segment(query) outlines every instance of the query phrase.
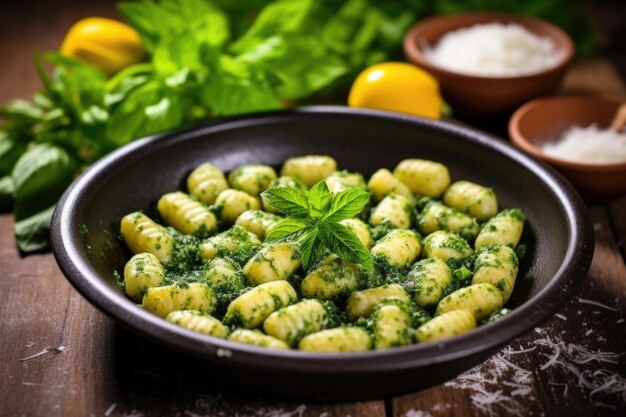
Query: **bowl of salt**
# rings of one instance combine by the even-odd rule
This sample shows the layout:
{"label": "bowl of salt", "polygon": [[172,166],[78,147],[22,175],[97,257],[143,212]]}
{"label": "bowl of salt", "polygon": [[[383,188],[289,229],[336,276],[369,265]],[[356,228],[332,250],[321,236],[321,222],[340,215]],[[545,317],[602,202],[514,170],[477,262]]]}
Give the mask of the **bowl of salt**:
{"label": "bowl of salt", "polygon": [[550,164],[564,175],[588,201],[604,201],[626,195],[626,99],[606,96],[559,96],[533,100],[520,108],[514,113],[509,123],[509,134],[513,143],[527,153]]}
{"label": "bowl of salt", "polygon": [[404,51],[408,60],[432,74],[440,83],[444,97],[454,110],[455,115],[473,119],[494,119],[513,112],[518,106],[531,99],[552,93],[557,89],[565,71],[573,59],[574,47],[568,35],[557,27],[543,20],[523,17],[510,14],[481,12],[431,17],[419,22],[410,29],[404,39]]}

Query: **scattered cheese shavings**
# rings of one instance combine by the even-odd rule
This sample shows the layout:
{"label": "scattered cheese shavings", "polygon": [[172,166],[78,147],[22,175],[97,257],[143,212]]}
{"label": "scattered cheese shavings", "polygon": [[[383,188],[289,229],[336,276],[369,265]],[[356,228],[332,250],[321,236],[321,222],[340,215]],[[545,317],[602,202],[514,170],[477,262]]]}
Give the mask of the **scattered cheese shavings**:
{"label": "scattered cheese shavings", "polygon": [[407,411],[404,415],[404,417],[433,417],[433,415],[427,411],[419,410],[412,409]]}
{"label": "scattered cheese shavings", "polygon": [[109,417],[113,412],[117,406],[117,403],[114,403],[109,406],[109,408],[104,412],[105,417]]}
{"label": "scattered cheese shavings", "polygon": [[29,348],[34,346],[36,344],[33,342],[27,342],[25,346],[23,347]]}
{"label": "scattered cheese shavings", "polygon": [[[529,347],[518,346],[516,351],[509,345],[480,365],[462,374],[454,380],[444,383],[446,387],[468,390],[472,405],[483,414],[489,416],[498,416],[504,413],[515,416],[528,416],[528,400],[532,398],[535,382],[532,370],[525,369],[520,365],[532,363],[522,356],[515,356],[534,351],[547,359],[539,370],[551,368],[558,372],[574,375],[577,387],[586,393],[589,403],[594,406],[616,409],[621,402],[623,407],[626,402],[626,379],[618,373],[602,367],[609,365],[619,365],[620,353],[604,351],[593,351],[582,345],[567,342],[556,336],[547,336],[545,329],[535,328],[535,332],[540,335],[538,339],[532,341]],[[548,384],[563,387],[563,396],[567,395],[570,386],[564,383],[550,382]],[[583,303],[590,300],[581,299]]]}
{"label": "scattered cheese shavings", "polygon": [[567,317],[562,314],[557,313],[557,314],[553,315],[556,317],[564,321],[567,321]]}
{"label": "scattered cheese shavings", "polygon": [[607,310],[616,312],[619,310],[618,309],[607,305],[597,301],[587,299],[579,298],[578,299],[579,303],[593,305],[597,307],[603,308]]}
{"label": "scattered cheese shavings", "polygon": [[558,359],[560,355],[560,350],[557,345],[557,348],[553,356],[549,359],[550,360],[540,367],[540,370],[545,370],[545,369],[554,365]]}
{"label": "scattered cheese shavings", "polygon": [[526,349],[517,350],[517,351],[510,350],[510,346],[506,353],[509,355],[514,355],[526,353],[536,350],[536,348],[538,347],[534,346]]}
{"label": "scattered cheese shavings", "polygon": [[60,346],[55,348],[49,347],[44,348],[43,350],[33,355],[23,358],[19,359],[21,363],[44,355],[50,352],[54,352],[56,354],[60,353],[66,350],[66,346]]}
{"label": "scattered cheese shavings", "polygon": [[51,350],[48,348],[44,348],[43,350],[37,353],[27,357],[23,358],[20,359],[21,362],[24,362],[38,357],[46,354]]}

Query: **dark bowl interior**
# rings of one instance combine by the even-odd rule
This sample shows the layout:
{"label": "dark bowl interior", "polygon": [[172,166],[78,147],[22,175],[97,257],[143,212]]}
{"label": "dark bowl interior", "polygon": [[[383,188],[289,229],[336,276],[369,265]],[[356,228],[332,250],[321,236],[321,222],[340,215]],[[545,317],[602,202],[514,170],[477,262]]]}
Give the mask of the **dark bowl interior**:
{"label": "dark bowl interior", "polygon": [[[72,284],[91,302],[130,330],[159,343],[210,362],[215,371],[236,382],[269,392],[317,399],[365,399],[411,391],[441,383],[487,358],[505,343],[551,316],[571,295],[589,267],[593,250],[593,231],[585,206],[572,187],[550,168],[531,159],[504,142],[477,131],[442,121],[432,121],[380,112],[328,107],[318,107],[289,112],[264,114],[228,120],[182,132],[137,141],[113,153],[90,168],[68,189],[55,211],[52,234],[54,254],[61,268]],[[192,332],[169,323],[139,308],[115,287],[113,275],[122,271],[129,254],[117,237],[119,221],[127,213],[140,209],[150,212],[161,194],[184,188],[184,180],[192,169],[207,160],[226,171],[245,163],[262,163],[278,166],[288,157],[303,154],[329,154],[336,158],[340,168],[371,175],[379,167],[393,168],[400,160],[411,157],[440,161],[449,167],[453,180],[465,179],[493,187],[502,207],[520,207],[528,218],[522,240],[528,247],[512,297],[506,306],[516,308],[509,316],[464,335],[437,343],[356,354],[313,354],[296,351],[280,352],[238,344]]]}

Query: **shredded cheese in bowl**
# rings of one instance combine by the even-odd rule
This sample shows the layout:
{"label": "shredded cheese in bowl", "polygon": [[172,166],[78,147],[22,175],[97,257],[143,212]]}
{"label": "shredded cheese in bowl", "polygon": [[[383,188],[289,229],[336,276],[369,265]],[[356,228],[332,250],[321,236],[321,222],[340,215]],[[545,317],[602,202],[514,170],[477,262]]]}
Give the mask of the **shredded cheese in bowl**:
{"label": "shredded cheese in bowl", "polygon": [[566,131],[556,140],[547,140],[540,146],[544,153],[555,158],[573,162],[592,164],[609,164],[626,162],[626,132],[616,132],[610,129],[600,129],[595,125],[591,125],[586,127],[573,126]]}
{"label": "shredded cheese in bowl", "polygon": [[425,56],[438,66],[452,71],[474,75],[496,77],[518,76],[532,74],[556,66],[562,55],[550,39],[536,34],[518,24],[487,23],[459,29],[446,33],[433,48],[427,45],[423,48]]}

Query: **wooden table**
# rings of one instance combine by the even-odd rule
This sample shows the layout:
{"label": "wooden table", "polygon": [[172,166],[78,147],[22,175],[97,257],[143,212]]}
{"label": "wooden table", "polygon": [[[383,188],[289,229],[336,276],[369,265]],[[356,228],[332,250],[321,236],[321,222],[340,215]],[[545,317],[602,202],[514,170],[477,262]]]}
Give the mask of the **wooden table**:
{"label": "wooden table", "polygon": [[[182,416],[328,417],[335,416],[369,417],[504,416],[555,416],[626,415],[626,401],[626,276],[624,239],[626,235],[626,201],[625,197],[611,204],[590,206],[597,242],[592,267],[578,292],[559,313],[545,323],[515,340],[483,364],[442,385],[412,394],[368,402],[331,404],[301,402],[226,391],[211,376],[211,369],[130,334],[84,300],[67,282],[49,253],[21,257],[15,246],[10,215],[0,215],[0,292],[3,296],[0,306],[0,416]],[[53,4],[32,9],[18,6],[0,19],[0,40],[4,56],[0,80],[0,102],[19,97],[28,97],[38,84],[29,56],[34,45],[44,50],[56,47],[69,24],[84,15],[115,15],[110,1],[95,2],[64,2],[64,10]],[[626,94],[624,85],[610,64],[600,59],[579,64],[568,74],[563,89]]]}

